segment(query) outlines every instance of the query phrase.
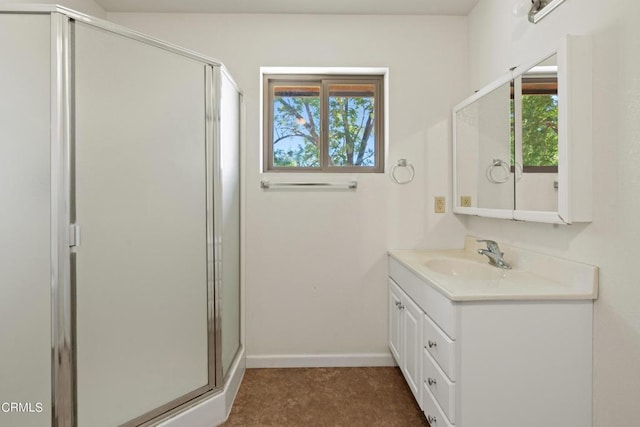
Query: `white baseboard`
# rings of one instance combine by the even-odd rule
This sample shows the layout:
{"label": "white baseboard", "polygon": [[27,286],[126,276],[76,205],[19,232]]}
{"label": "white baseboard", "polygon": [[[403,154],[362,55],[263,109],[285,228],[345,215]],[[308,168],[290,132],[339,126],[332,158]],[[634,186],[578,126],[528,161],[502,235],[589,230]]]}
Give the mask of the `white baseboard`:
{"label": "white baseboard", "polygon": [[390,353],[357,353],[355,354],[330,354],[308,355],[255,355],[246,357],[246,368],[293,368],[316,367],[377,367],[396,366],[395,360]]}

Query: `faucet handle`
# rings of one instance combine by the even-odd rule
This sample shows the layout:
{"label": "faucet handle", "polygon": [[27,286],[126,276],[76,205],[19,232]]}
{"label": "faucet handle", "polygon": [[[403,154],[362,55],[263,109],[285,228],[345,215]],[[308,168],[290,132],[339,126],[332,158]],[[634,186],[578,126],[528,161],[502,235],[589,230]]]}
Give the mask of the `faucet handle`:
{"label": "faucet handle", "polygon": [[488,250],[494,253],[500,254],[501,252],[498,243],[492,240],[480,239],[479,240],[475,240],[479,243],[486,243],[487,247]]}

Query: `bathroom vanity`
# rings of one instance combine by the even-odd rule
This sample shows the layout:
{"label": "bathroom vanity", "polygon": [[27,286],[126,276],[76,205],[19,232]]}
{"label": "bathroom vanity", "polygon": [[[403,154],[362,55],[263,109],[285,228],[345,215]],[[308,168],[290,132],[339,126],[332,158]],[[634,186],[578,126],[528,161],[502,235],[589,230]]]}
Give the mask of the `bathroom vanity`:
{"label": "bathroom vanity", "polygon": [[389,251],[389,305],[390,349],[431,426],[479,427],[592,426],[592,305],[597,296],[598,268],[501,244],[505,260],[514,268],[506,270],[489,265],[486,258],[476,251],[484,246],[468,236],[464,249],[436,251],[414,250]]}

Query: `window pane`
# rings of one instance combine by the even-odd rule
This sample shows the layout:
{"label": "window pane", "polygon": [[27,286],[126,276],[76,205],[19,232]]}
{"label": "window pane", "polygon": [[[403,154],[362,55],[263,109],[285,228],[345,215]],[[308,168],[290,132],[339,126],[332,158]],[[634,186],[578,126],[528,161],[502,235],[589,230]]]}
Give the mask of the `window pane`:
{"label": "window pane", "polygon": [[320,143],[320,85],[273,85],[273,132],[272,136],[273,146],[273,166],[277,168],[288,167],[320,167],[319,147]]}
{"label": "window pane", "polygon": [[375,84],[329,84],[329,158],[330,166],[356,166],[371,167],[375,166],[376,155],[375,132]]}
{"label": "window pane", "polygon": [[546,81],[539,79],[533,83],[523,80],[522,112],[523,166],[558,166],[558,111],[557,80]]}

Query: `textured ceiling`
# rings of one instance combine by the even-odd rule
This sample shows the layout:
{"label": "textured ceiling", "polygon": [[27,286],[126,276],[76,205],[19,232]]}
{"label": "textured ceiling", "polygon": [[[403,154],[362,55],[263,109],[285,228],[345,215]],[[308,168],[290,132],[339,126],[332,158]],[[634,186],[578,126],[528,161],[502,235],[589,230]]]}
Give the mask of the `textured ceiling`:
{"label": "textured ceiling", "polygon": [[286,13],[315,14],[365,14],[452,15],[467,15],[479,0],[128,0],[94,0],[108,12],[161,12],[184,13]]}

